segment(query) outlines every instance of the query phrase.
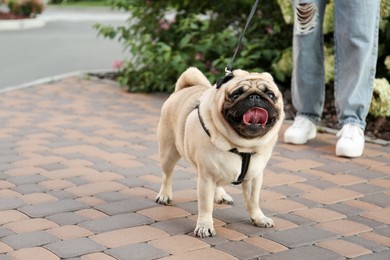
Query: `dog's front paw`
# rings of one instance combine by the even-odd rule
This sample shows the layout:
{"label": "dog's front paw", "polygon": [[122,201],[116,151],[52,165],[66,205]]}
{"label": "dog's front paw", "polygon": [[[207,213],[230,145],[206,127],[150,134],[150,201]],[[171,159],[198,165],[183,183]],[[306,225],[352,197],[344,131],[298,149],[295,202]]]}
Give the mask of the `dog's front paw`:
{"label": "dog's front paw", "polygon": [[274,225],[274,223],[272,219],[265,216],[255,219],[251,219],[254,224],[259,227],[267,228],[275,226]]}
{"label": "dog's front paw", "polygon": [[196,229],[195,228],[194,233],[195,235],[202,238],[215,236],[216,234],[216,232],[213,226],[211,226],[205,225],[205,226],[197,224]]}
{"label": "dog's front paw", "polygon": [[172,197],[168,195],[166,195],[158,194],[158,195],[155,200],[156,202],[160,204],[167,205],[171,203],[172,199]]}

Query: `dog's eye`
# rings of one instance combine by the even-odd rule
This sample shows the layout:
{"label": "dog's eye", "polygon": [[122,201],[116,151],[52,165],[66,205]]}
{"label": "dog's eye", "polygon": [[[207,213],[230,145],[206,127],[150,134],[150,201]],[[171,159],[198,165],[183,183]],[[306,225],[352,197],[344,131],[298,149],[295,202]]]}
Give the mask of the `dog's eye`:
{"label": "dog's eye", "polygon": [[266,91],[266,95],[272,100],[275,100],[276,96],[275,95],[272,91],[268,91],[267,93]]}
{"label": "dog's eye", "polygon": [[239,98],[243,93],[243,89],[241,88],[240,88],[236,90],[231,93],[230,98],[233,100],[235,100]]}

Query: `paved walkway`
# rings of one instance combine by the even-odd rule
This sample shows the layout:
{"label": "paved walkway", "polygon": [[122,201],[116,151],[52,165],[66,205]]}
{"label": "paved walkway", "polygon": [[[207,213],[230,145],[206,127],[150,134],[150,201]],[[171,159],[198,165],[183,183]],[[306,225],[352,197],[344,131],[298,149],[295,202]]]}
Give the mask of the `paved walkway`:
{"label": "paved walkway", "polygon": [[265,174],[261,203],[265,212],[274,219],[276,227],[268,229],[254,227],[250,222],[242,201],[240,187],[232,186],[226,188],[235,200],[235,205],[216,205],[214,213],[217,237],[202,239],[193,236],[197,211],[196,196],[196,176],[192,168],[183,162],[177,167],[174,182],[174,197],[172,206],[163,206],[153,202],[161,182],[157,151],[156,130],[160,108],[166,95],[130,94],[108,82],[89,80],[73,77],[58,82],[30,87],[0,94],[0,259],[153,259],[157,258],[174,259],[303,259],[330,260],[350,258],[363,259],[390,259],[390,147],[368,144],[364,157],[355,160],[334,157],[335,135],[321,134],[308,145],[296,146],[278,143]]}

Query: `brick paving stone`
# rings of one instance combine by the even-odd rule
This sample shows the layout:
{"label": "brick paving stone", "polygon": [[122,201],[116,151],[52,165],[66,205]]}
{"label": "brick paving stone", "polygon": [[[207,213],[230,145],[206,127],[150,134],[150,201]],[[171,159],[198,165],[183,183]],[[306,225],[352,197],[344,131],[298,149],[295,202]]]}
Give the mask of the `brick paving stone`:
{"label": "brick paving stone", "polygon": [[149,241],[164,237],[168,237],[169,234],[159,229],[149,226],[141,226],[135,227],[105,232],[96,235],[89,238],[108,248],[114,248],[127,245],[128,244],[132,244]]}
{"label": "brick paving stone", "polygon": [[344,215],[349,216],[357,215],[365,211],[360,208],[347,204],[351,201],[347,201],[347,202],[333,204],[325,205],[324,208],[337,212]]}
{"label": "brick paving stone", "polygon": [[370,211],[363,214],[361,215],[364,217],[375,220],[379,222],[382,222],[388,225],[390,225],[390,217],[389,219],[390,213],[390,208],[383,208],[385,209],[381,209],[374,211]]}
{"label": "brick paving stone", "polygon": [[374,252],[379,252],[387,250],[389,250],[389,248],[385,246],[381,245],[369,240],[363,238],[358,236],[350,236],[342,238],[344,240],[361,246],[370,250]]}
{"label": "brick paving stone", "polygon": [[44,230],[57,227],[59,226],[55,223],[45,219],[40,218],[36,218],[34,219],[28,219],[17,221],[10,223],[4,225],[4,227],[10,230],[15,233],[20,233],[36,231]]}
{"label": "brick paving stone", "polygon": [[9,181],[16,185],[29,184],[35,184],[43,181],[48,180],[48,178],[44,176],[40,175],[30,175],[26,176],[14,176],[7,179]]}
{"label": "brick paving stone", "polygon": [[390,253],[389,251],[383,251],[385,252],[375,253],[371,254],[362,256],[361,257],[353,258],[356,260],[388,260],[388,257]]}
{"label": "brick paving stone", "polygon": [[105,252],[110,255],[119,260],[131,260],[129,259],[135,260],[137,259],[142,260],[146,260],[159,259],[163,257],[168,256],[169,254],[157,248],[150,244],[146,243],[138,243],[136,244],[135,244],[119,247],[112,249],[106,250]]}
{"label": "brick paving stone", "polygon": [[107,216],[108,215],[102,212],[91,208],[86,208],[88,209],[84,209],[76,211],[75,213],[89,219],[97,219],[102,218]]}
{"label": "brick paving stone", "polygon": [[206,259],[221,260],[230,260],[237,259],[237,258],[226,253],[220,250],[218,250],[214,248],[205,248],[207,249],[202,249],[190,251],[185,253],[161,258],[163,260],[180,260],[184,259],[189,260]]}
{"label": "brick paving stone", "polygon": [[46,218],[62,226],[63,225],[70,225],[77,224],[81,222],[89,220],[89,219],[73,212],[68,212],[64,213],[60,213],[51,215]]}
{"label": "brick paving stone", "polygon": [[8,223],[25,219],[28,219],[28,216],[16,210],[6,210],[4,211],[0,211],[0,224],[2,225]]}
{"label": "brick paving stone", "polygon": [[22,197],[25,202],[29,204],[37,204],[49,202],[58,200],[57,198],[49,194],[43,193],[31,193],[33,194],[29,194],[25,195]]}
{"label": "brick paving stone", "polygon": [[4,243],[0,241],[0,254],[3,254],[13,251],[13,248]]}
{"label": "brick paving stone", "polygon": [[366,233],[362,233],[357,236],[362,237],[368,240],[373,241],[378,244],[386,246],[390,248],[390,237],[381,235],[374,232],[368,232]]}
{"label": "brick paving stone", "polygon": [[318,222],[325,222],[334,220],[338,219],[342,219],[346,218],[346,216],[337,212],[322,208],[309,208],[311,209],[306,209],[295,211],[293,214],[310,219],[311,220]]}
{"label": "brick paving stone", "polygon": [[105,192],[95,195],[94,197],[98,198],[107,202],[111,202],[118,201],[122,200],[129,199],[129,196],[122,192]]}
{"label": "brick paving stone", "polygon": [[263,182],[264,186],[269,187],[277,186],[295,183],[304,182],[306,179],[296,175],[290,174],[284,174],[286,173],[281,174],[277,174],[269,172],[264,175],[264,180]]}
{"label": "brick paving stone", "polygon": [[196,221],[186,218],[175,218],[177,219],[173,219],[162,221],[161,221],[151,224],[151,226],[157,228],[166,232],[170,234],[171,235],[185,234],[190,233],[194,230],[196,225]]}
{"label": "brick paving stone", "polygon": [[227,240],[234,241],[239,241],[244,239],[248,237],[247,236],[241,233],[225,227],[220,226],[216,226],[215,229],[218,235],[227,239]]}
{"label": "brick paving stone", "polygon": [[361,233],[372,231],[372,228],[362,224],[348,220],[335,220],[331,221],[325,222],[318,224],[318,227],[320,227],[331,232],[339,234],[343,236],[348,236],[355,235]]}
{"label": "brick paving stone", "polygon": [[271,233],[267,233],[262,237],[272,240],[290,248],[303,247],[301,246],[311,245],[317,242],[330,239],[340,237],[337,234],[329,232],[317,227],[309,226],[302,226],[304,227],[299,227],[286,230],[279,231]]}
{"label": "brick paving stone", "polygon": [[55,214],[60,213],[68,212],[82,209],[87,207],[82,203],[74,200],[69,199],[63,200],[62,200],[34,205],[22,207],[19,210],[31,217],[43,217]]}
{"label": "brick paving stone", "polygon": [[376,221],[376,220],[371,219],[356,215],[346,218],[349,220],[355,222],[360,223],[369,227],[373,229],[378,229],[383,228],[387,226],[385,223]]}
{"label": "brick paving stone", "polygon": [[249,216],[247,211],[244,205],[237,206],[239,205],[235,204],[230,208],[216,210],[213,214],[215,218],[217,218],[227,223],[230,223],[249,219]]}
{"label": "brick paving stone", "polygon": [[83,260],[114,260],[116,259],[104,253],[98,252],[96,253],[92,253],[84,255],[80,257]]}
{"label": "brick paving stone", "polygon": [[48,250],[44,248],[40,247],[34,247],[30,248],[25,248],[14,251],[9,253],[8,255],[14,259],[32,259],[32,255],[34,259],[36,259],[55,260],[60,258]]}
{"label": "brick paving stone", "polygon": [[26,204],[22,199],[18,198],[0,198],[0,211],[16,209],[19,207],[26,205]]}
{"label": "brick paving stone", "polygon": [[105,217],[93,220],[82,222],[78,224],[80,226],[95,233],[101,233],[114,230],[126,228],[143,225],[148,225],[154,222],[153,220],[142,215],[134,213],[127,213],[129,214],[124,214],[112,216]]}
{"label": "brick paving stone", "polygon": [[262,203],[261,202],[261,207],[262,207],[276,213],[282,214],[291,212],[304,209],[306,208],[306,206],[291,200],[287,199],[282,199],[280,200],[270,201],[266,201]]}
{"label": "brick paving stone", "polygon": [[53,190],[59,190],[64,189],[75,186],[72,182],[65,180],[46,180],[48,181],[43,181],[39,183],[42,186],[48,189]]}
{"label": "brick paving stone", "polygon": [[177,236],[166,237],[149,242],[149,244],[164,251],[169,253],[170,254],[179,254],[194,250],[197,250],[203,248],[208,248],[209,244],[206,243],[197,238],[186,235],[175,235]]}
{"label": "brick paving stone", "polygon": [[286,221],[288,221],[299,226],[313,225],[315,222],[306,218],[293,214],[278,214],[277,217],[282,219]]}
{"label": "brick paving stone", "polygon": [[270,253],[276,253],[288,250],[288,248],[278,243],[271,240],[266,239],[262,237],[253,237],[243,240],[246,242],[254,245],[261,248]]}
{"label": "brick paving stone", "polygon": [[316,245],[334,252],[348,258],[353,258],[372,253],[372,251],[368,249],[350,242],[338,239],[334,239],[336,240],[329,240],[320,242],[316,244]]}
{"label": "brick paving stone", "polygon": [[141,210],[153,207],[157,207],[159,205],[153,200],[152,200],[144,198],[134,197],[136,198],[130,198],[126,200],[118,201],[96,206],[95,208],[104,212],[107,214],[112,215],[127,213],[135,212]]}
{"label": "brick paving stone", "polygon": [[155,207],[138,211],[137,213],[145,216],[156,221],[160,221],[181,217],[185,217],[190,215],[190,213],[182,209],[176,207],[168,206],[158,206],[160,207]]}
{"label": "brick paving stone", "polygon": [[270,255],[264,256],[260,259],[269,260],[284,260],[289,259],[310,260],[314,260],[312,259],[321,260],[337,260],[346,259],[340,255],[328,250],[315,246],[303,246],[305,247],[300,247],[296,248]]}
{"label": "brick paving stone", "polygon": [[349,186],[348,189],[353,190],[357,192],[361,193],[367,196],[368,195],[375,195],[375,193],[383,192],[387,189],[383,187],[370,184],[364,183],[365,184],[360,184]]}
{"label": "brick paving stone", "polygon": [[332,188],[334,189],[320,190],[316,190],[301,196],[304,198],[322,203],[323,204],[332,204],[348,200],[352,200],[364,196],[360,193],[355,192],[347,189],[341,188]]}
{"label": "brick paving stone", "polygon": [[55,191],[50,191],[47,193],[61,200],[71,199],[74,200],[78,197],[77,196],[64,190],[53,190]]}
{"label": "brick paving stone", "polygon": [[380,194],[375,194],[364,196],[364,197],[359,199],[359,200],[373,204],[381,207],[386,208],[390,207],[390,193],[389,195],[382,193]]}
{"label": "brick paving stone", "polygon": [[63,240],[85,237],[89,236],[94,235],[94,233],[84,228],[74,225],[65,225],[57,227],[48,230],[46,231],[58,237]]}
{"label": "brick paving stone", "polygon": [[239,259],[253,259],[261,257],[268,254],[268,252],[252,244],[244,242],[245,241],[232,241],[234,242],[230,242],[218,245],[215,248],[223,251]]}
{"label": "brick paving stone", "polygon": [[80,197],[85,196],[92,196],[101,193],[114,191],[118,191],[125,188],[125,186],[121,184],[114,182],[97,182],[99,183],[94,183],[82,185],[75,187],[67,188],[66,191],[75,194],[75,195]]}
{"label": "brick paving stone", "polygon": [[39,193],[45,192],[48,191],[45,187],[43,187],[38,184],[22,184],[24,185],[19,185],[13,188],[13,190],[21,194]]}
{"label": "brick paving stone", "polygon": [[8,236],[14,234],[14,233],[7,229],[2,226],[0,226],[0,238],[3,237]]}
{"label": "brick paving stone", "polygon": [[7,236],[2,238],[2,241],[10,246],[15,249],[20,249],[24,248],[40,246],[60,240],[55,236],[53,235],[43,231],[32,231],[34,232],[29,232],[23,233]]}
{"label": "brick paving stone", "polygon": [[46,245],[45,248],[51,251],[61,258],[68,258],[75,257],[90,253],[97,252],[105,250],[105,247],[87,238],[77,238],[61,241],[59,241]]}

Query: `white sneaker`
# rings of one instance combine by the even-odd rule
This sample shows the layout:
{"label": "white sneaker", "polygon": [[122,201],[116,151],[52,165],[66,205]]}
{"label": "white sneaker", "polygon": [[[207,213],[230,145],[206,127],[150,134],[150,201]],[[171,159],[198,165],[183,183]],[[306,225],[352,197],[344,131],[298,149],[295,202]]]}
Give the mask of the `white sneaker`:
{"label": "white sneaker", "polygon": [[298,116],[294,119],[294,123],[285,131],[284,136],[284,142],[286,143],[299,144],[305,144],[308,140],[313,139],[316,137],[316,125],[310,120],[307,117],[303,116]]}
{"label": "white sneaker", "polygon": [[336,134],[339,139],[336,145],[336,155],[346,157],[360,157],[363,153],[365,143],[364,132],[360,127],[356,125],[347,124]]}

